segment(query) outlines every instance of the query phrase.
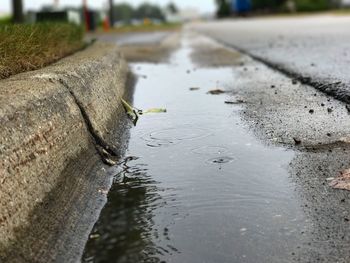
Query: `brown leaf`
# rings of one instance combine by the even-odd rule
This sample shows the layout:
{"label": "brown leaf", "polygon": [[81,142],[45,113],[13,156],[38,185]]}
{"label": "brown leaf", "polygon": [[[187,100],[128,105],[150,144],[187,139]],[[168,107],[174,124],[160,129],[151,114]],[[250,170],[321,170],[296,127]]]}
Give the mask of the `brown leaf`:
{"label": "brown leaf", "polygon": [[223,102],[226,104],[241,104],[246,103],[246,101],[242,99],[238,99],[234,100],[229,100]]}
{"label": "brown leaf", "polygon": [[198,87],[190,87],[189,90],[191,91],[195,91],[201,89]]}
{"label": "brown leaf", "polygon": [[226,92],[220,89],[214,89],[212,90],[211,90],[207,92],[208,94],[217,95],[224,93]]}
{"label": "brown leaf", "polygon": [[302,141],[298,138],[294,137],[293,138],[293,139],[295,143],[295,145],[300,145]]}
{"label": "brown leaf", "polygon": [[350,191],[350,169],[347,169],[343,171],[342,170],[341,174],[331,181],[329,184],[332,188],[339,189],[347,190]]}

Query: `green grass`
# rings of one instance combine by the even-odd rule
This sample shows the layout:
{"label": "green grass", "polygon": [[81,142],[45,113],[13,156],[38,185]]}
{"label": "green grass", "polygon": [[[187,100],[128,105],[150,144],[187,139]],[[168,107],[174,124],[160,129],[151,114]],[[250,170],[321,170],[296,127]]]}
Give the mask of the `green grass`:
{"label": "green grass", "polygon": [[0,17],[0,26],[2,25],[6,25],[11,23],[12,19],[12,17],[10,16],[6,16],[4,17]]}
{"label": "green grass", "polygon": [[8,25],[0,24],[0,79],[2,79],[21,72],[38,69],[51,63],[80,49],[84,46],[83,37],[84,32],[83,28],[71,24],[51,23],[42,23],[44,24],[24,25]]}
{"label": "green grass", "polygon": [[332,14],[337,15],[350,15],[350,8],[342,8],[338,9],[332,11],[331,10]]}
{"label": "green grass", "polygon": [[300,12],[313,12],[329,10],[330,9],[330,5],[328,0],[296,0],[295,2],[296,6],[296,10]]}
{"label": "green grass", "polygon": [[287,17],[296,17],[315,16],[326,15],[345,16],[349,16],[350,14],[350,8],[346,8],[342,9],[335,9],[316,11],[300,11],[291,13],[289,12],[283,12],[270,14],[258,15],[256,16],[258,17],[260,16],[266,18],[275,18],[282,17],[280,18]]}

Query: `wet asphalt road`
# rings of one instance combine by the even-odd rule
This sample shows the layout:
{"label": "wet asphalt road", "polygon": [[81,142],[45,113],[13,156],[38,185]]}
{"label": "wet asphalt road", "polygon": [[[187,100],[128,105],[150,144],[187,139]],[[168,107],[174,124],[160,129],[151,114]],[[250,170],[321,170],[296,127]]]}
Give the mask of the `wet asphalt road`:
{"label": "wet asphalt road", "polygon": [[298,78],[302,79],[304,83],[309,84],[329,93],[347,102],[350,102],[350,77],[348,70],[350,63],[350,16],[324,15],[318,15],[318,16],[241,19],[199,24],[192,26],[197,30],[212,37],[229,46],[235,47],[266,62],[270,63],[274,67],[279,68]]}

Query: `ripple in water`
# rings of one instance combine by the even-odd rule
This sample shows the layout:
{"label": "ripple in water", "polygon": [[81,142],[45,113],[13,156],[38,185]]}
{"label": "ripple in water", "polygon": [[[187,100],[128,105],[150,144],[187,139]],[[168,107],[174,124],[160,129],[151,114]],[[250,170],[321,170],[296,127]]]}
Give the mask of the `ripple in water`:
{"label": "ripple in water", "polygon": [[[171,250],[165,243],[164,246],[157,246],[154,241],[153,236],[160,236],[159,230],[156,228],[152,219],[155,215],[156,209],[165,205],[165,201],[159,193],[162,189],[158,188],[158,182],[156,182],[148,172],[148,168],[147,164],[134,162],[139,158],[132,156],[125,158],[121,164],[122,171],[117,174],[111,189],[108,195],[108,202],[102,211],[99,220],[95,225],[88,241],[86,245],[82,262],[86,263],[95,262],[160,262],[159,255],[171,254],[176,248]],[[167,240],[170,240],[169,230],[167,227],[166,236]]]}
{"label": "ripple in water", "polygon": [[172,145],[177,144],[185,140],[191,140],[203,138],[208,136],[211,134],[208,130],[200,128],[186,127],[181,127],[177,128],[170,128],[152,132],[144,135],[140,138],[146,141],[148,146],[153,147],[169,146]]}
{"label": "ripple in water", "polygon": [[227,156],[221,156],[219,157],[212,158],[208,160],[207,159],[207,163],[212,164],[224,164],[232,162],[236,159],[235,158]]}
{"label": "ripple in water", "polygon": [[192,152],[196,154],[208,155],[212,155],[221,154],[227,153],[228,149],[226,147],[220,146],[204,146],[200,147],[192,149]]}

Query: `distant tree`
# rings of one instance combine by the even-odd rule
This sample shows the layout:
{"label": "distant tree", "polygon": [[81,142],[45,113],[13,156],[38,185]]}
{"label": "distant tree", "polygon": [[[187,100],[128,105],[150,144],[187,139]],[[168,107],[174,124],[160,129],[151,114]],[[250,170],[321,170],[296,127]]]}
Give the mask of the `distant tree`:
{"label": "distant tree", "polygon": [[216,14],[217,16],[217,17],[221,18],[229,16],[231,13],[231,1],[229,0],[216,0],[217,10]]}
{"label": "distant tree", "polygon": [[336,7],[337,5],[332,2],[328,0],[296,0],[295,2],[297,11],[304,11],[309,12],[325,10],[329,9],[332,7]]}
{"label": "distant tree", "polygon": [[178,13],[178,9],[176,5],[172,2],[169,2],[167,6],[166,5],[166,10],[168,10],[171,14],[175,14]]}
{"label": "distant tree", "polygon": [[283,7],[285,5],[286,1],[287,0],[252,0],[252,8],[255,10],[275,11],[277,11]]}
{"label": "distant tree", "polygon": [[140,5],[135,12],[135,18],[141,19],[148,18],[153,19],[157,19],[164,20],[165,18],[164,14],[163,14],[162,10],[159,6],[147,3],[144,3]]}
{"label": "distant tree", "polygon": [[116,21],[120,21],[129,22],[133,18],[135,14],[135,10],[134,9],[130,4],[126,3],[119,3],[121,4],[116,4],[113,6],[114,16]]}
{"label": "distant tree", "polygon": [[22,0],[12,0],[13,20],[14,23],[23,23],[24,21],[23,9],[23,5]]}

